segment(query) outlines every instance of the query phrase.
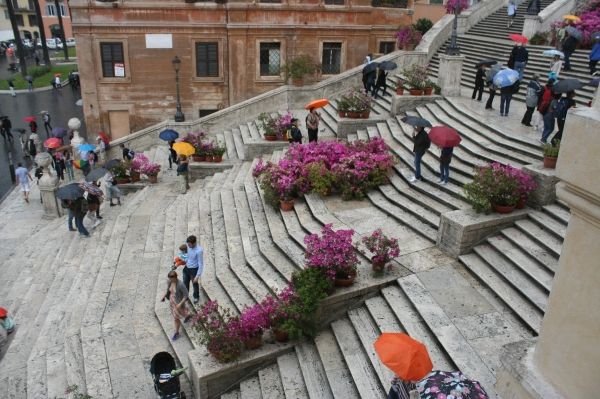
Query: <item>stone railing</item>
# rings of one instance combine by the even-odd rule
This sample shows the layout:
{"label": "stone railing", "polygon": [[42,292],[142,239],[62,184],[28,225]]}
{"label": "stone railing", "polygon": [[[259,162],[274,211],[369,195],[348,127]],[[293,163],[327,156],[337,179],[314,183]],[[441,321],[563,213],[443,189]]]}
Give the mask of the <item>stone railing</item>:
{"label": "stone railing", "polygon": [[[439,49],[451,36],[454,15],[445,15],[424,35],[419,46],[417,46],[416,51],[427,52],[427,60],[431,59]],[[484,0],[464,11],[458,16],[457,29],[457,34],[464,34],[476,24],[499,9],[505,4],[504,0]]]}
{"label": "stone railing", "polygon": [[562,19],[563,16],[570,13],[575,4],[575,0],[556,0],[545,8],[537,15],[526,15],[525,17],[522,34],[527,37],[530,38],[539,32],[544,32],[549,31],[553,22]]}

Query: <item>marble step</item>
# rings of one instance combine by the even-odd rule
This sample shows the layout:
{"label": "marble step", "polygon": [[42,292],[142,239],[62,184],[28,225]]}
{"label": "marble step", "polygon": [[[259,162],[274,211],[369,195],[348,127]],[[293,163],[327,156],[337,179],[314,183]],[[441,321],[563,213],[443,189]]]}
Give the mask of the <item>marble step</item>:
{"label": "marble step", "polygon": [[564,225],[568,225],[570,218],[570,213],[569,209],[562,206],[556,203],[552,204],[549,204],[542,207],[544,213],[550,216],[560,223]]}
{"label": "marble step", "polygon": [[562,246],[562,239],[557,239],[554,235],[550,234],[546,228],[539,225],[531,218],[524,219],[515,221],[515,226],[521,231],[543,248],[548,251],[554,256],[559,258]]}
{"label": "marble step", "polygon": [[500,233],[503,239],[510,242],[524,253],[546,269],[550,274],[554,274],[558,269],[558,257],[553,253],[552,253],[539,244],[527,234],[516,227],[511,227],[502,230]]}
{"label": "marble step", "polygon": [[550,216],[545,212],[536,211],[534,210],[528,214],[529,218],[539,226],[545,230],[548,234],[555,237],[556,239],[561,241],[564,240],[566,233],[567,226],[561,222]]}

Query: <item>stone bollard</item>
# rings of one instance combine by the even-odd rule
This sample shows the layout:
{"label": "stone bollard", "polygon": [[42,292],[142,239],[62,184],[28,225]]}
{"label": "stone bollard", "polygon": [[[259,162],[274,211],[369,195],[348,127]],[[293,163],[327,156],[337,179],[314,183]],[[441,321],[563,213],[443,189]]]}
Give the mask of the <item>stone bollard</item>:
{"label": "stone bollard", "polygon": [[441,88],[441,94],[444,96],[460,96],[461,92],[461,82],[462,70],[465,57],[460,55],[454,56],[455,55],[440,54],[440,62],[438,78],[438,84]]}
{"label": "stone bollard", "polygon": [[[68,126],[73,132],[73,137],[70,142],[71,148],[72,146],[73,161],[79,160],[80,158],[79,146],[85,143],[85,139],[81,138],[79,134],[79,130],[81,127],[81,121],[77,118],[71,118],[68,122]],[[80,169],[74,168],[74,176],[75,180],[83,179],[83,174]]]}
{"label": "stone bollard", "polygon": [[35,161],[43,170],[43,175],[39,181],[39,189],[41,194],[44,210],[44,214],[43,218],[47,219],[51,219],[59,217],[62,215],[60,206],[56,197],[56,192],[60,183],[57,176],[52,173],[49,168],[52,162],[50,154],[46,152],[43,152],[36,155]]}

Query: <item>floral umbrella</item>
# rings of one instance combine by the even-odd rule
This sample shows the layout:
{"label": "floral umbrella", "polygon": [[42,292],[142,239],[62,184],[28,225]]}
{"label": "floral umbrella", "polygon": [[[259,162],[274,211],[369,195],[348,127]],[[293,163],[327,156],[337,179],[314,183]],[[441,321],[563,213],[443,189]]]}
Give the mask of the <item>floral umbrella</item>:
{"label": "floral umbrella", "polygon": [[460,371],[452,372],[448,372],[436,370],[432,372],[415,385],[418,391],[421,399],[437,399],[442,398],[465,399],[487,399],[489,397],[478,381],[470,380]]}

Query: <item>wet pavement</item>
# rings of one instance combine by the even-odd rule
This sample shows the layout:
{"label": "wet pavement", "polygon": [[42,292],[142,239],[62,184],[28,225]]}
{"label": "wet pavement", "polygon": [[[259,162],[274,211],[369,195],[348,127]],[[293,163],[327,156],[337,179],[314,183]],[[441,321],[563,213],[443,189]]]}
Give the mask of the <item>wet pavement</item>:
{"label": "wet pavement", "polygon": [[[8,94],[0,94],[0,115],[9,117],[12,123],[13,129],[22,128],[27,130],[27,138],[30,134],[28,123],[24,122],[23,118],[30,115],[36,115],[38,126],[38,134],[41,140],[48,138],[44,129],[40,111],[45,110],[51,114],[51,126],[68,128],[67,123],[70,118],[77,117],[82,121],[81,136],[86,138],[86,130],[83,121],[82,107],[75,104],[80,97],[79,92],[73,92],[69,85],[58,91],[53,90],[30,93],[19,93],[16,97],[12,97]],[[2,199],[12,186],[9,164],[10,157],[16,169],[17,162],[27,162],[23,156],[18,134],[13,132],[13,143],[0,137],[0,199]]]}

